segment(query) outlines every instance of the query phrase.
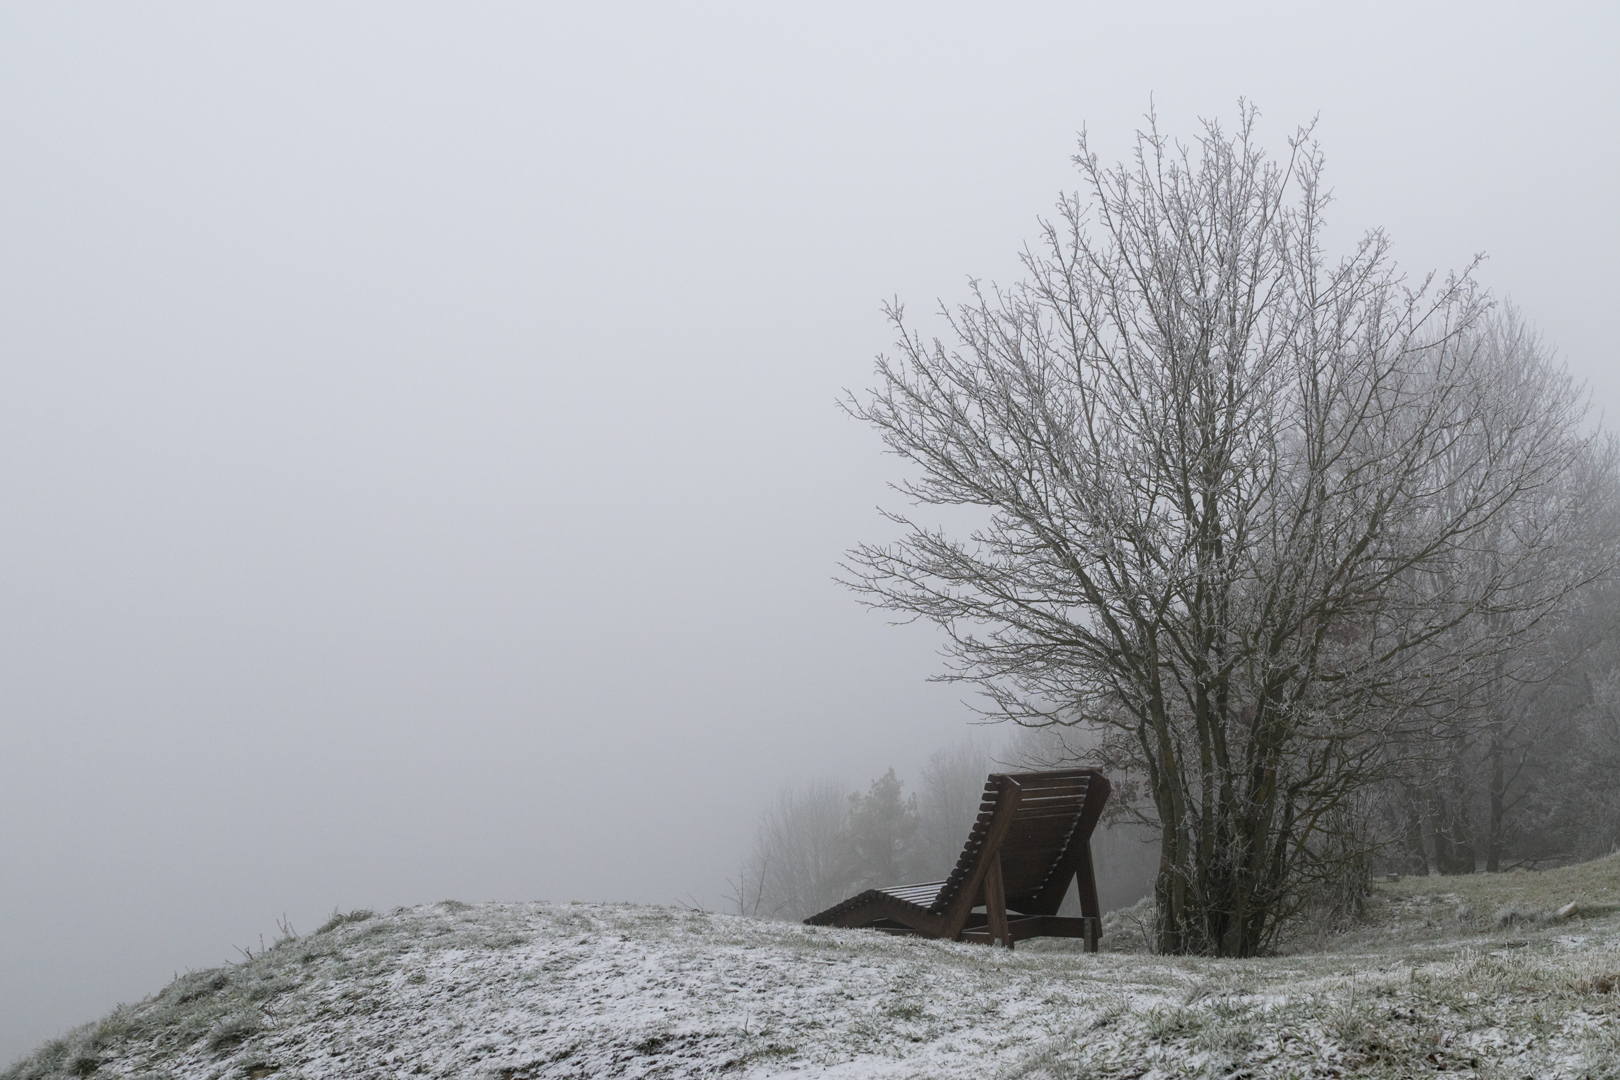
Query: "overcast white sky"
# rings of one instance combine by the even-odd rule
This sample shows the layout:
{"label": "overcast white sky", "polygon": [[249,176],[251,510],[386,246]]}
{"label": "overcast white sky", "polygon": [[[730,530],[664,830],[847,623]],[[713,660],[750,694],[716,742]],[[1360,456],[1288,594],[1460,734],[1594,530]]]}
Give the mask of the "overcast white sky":
{"label": "overcast white sky", "polygon": [[0,1065],[48,1037],[272,935],[282,914],[308,932],[332,910],[457,899],[719,900],[762,807],[782,783],[825,775],[860,784],[893,764],[904,774],[967,728],[957,693],[924,681],[938,667],[930,631],[887,627],[831,582],[843,548],[888,534],[875,512],[893,461],[832,403],[890,342],[878,305],[896,293],[916,311],[962,297],[967,275],[1003,280],[1064,187],[1082,124],[1106,157],[1123,155],[1151,97],[1171,132],[1255,100],[1269,146],[1318,113],[1342,240],[1381,224],[1415,273],[1490,254],[1480,277],[1539,324],[1609,416],[1620,416],[1615,360],[1617,100],[1614,5],[832,4],[8,4],[0,12]]}

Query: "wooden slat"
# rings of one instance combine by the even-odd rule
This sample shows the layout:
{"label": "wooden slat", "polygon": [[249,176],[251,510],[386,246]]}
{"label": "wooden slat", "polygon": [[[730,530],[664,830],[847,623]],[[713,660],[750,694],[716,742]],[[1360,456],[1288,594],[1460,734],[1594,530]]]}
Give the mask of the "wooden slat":
{"label": "wooden slat", "polygon": [[943,884],[943,880],[937,881],[922,882],[899,886],[883,890],[892,893],[906,892],[907,893],[927,891],[936,891]]}
{"label": "wooden slat", "polygon": [[1031,816],[1039,814],[1064,814],[1077,815],[1085,803],[1081,797],[1061,800],[1055,799],[1042,800],[1023,804],[1023,816]]}
{"label": "wooden slat", "polygon": [[936,881],[905,886],[899,886],[880,890],[891,896],[926,907],[930,905],[937,896],[945,881]]}
{"label": "wooden slat", "polygon": [[1036,801],[1061,800],[1083,801],[1088,785],[1081,784],[1058,787],[1050,787],[1038,789],[1033,793]]}
{"label": "wooden slat", "polygon": [[1075,791],[1044,793],[1040,796],[1025,803],[1026,806],[1034,807],[1055,806],[1079,806],[1085,801],[1086,791],[1084,789]]}
{"label": "wooden slat", "polygon": [[1038,796],[1078,792],[1083,792],[1091,781],[1091,777],[1081,777],[1076,779],[1045,780],[1031,780],[1026,786]]}
{"label": "wooden slat", "polygon": [[1021,801],[1026,814],[1045,812],[1059,812],[1078,813],[1085,802],[1085,795],[1072,795],[1059,798],[1055,797],[1033,800]]}
{"label": "wooden slat", "polygon": [[1024,778],[1021,785],[1037,790],[1047,787],[1070,786],[1087,783],[1095,773],[1089,770],[1080,770],[1069,772],[1033,773],[1023,774]]}
{"label": "wooden slat", "polygon": [[1021,814],[1016,818],[1020,822],[1063,821],[1071,824],[1079,818],[1083,811],[1083,803],[1065,807],[1042,807],[1034,808],[1029,814]]}
{"label": "wooden slat", "polygon": [[1030,791],[1039,797],[1045,797],[1051,795],[1068,794],[1083,792],[1091,781],[1089,776],[1070,779],[1040,780],[1031,780],[1025,786],[1029,787]]}
{"label": "wooden slat", "polygon": [[1070,805],[1077,806],[1084,802],[1086,792],[1084,788],[1072,791],[1050,792],[1044,792],[1035,798],[1025,801],[1026,806]]}

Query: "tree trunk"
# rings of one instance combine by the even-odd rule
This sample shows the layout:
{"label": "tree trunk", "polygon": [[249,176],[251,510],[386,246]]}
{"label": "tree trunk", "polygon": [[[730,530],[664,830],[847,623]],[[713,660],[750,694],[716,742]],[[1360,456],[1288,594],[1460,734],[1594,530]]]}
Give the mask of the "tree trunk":
{"label": "tree trunk", "polygon": [[1486,871],[1492,873],[1499,872],[1505,819],[1506,763],[1501,721],[1498,715],[1492,723],[1489,751],[1490,767],[1489,820],[1487,844]]}
{"label": "tree trunk", "polygon": [[1403,782],[1406,819],[1405,845],[1409,858],[1417,865],[1420,876],[1428,876],[1430,868],[1419,810],[1420,792]]}

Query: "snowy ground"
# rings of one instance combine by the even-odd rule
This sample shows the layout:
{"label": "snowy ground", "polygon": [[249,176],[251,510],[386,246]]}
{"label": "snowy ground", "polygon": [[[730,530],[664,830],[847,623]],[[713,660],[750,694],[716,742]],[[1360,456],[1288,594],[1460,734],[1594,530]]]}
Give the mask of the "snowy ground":
{"label": "snowy ground", "polygon": [[1172,960],[1135,953],[1083,954],[1066,942],[1027,943],[1015,951],[781,924],[671,908],[558,904],[465,905],[450,902],[378,915],[356,913],[228,968],[188,974],[155,996],[47,1046],[6,1073],[8,1080],[57,1076],[208,1078],[425,1077],[768,1077],[1089,1077],[1414,1075],[1459,1070],[1507,1077],[1620,1076],[1620,937],[1611,918],[1473,932],[1460,939],[1249,961]]}

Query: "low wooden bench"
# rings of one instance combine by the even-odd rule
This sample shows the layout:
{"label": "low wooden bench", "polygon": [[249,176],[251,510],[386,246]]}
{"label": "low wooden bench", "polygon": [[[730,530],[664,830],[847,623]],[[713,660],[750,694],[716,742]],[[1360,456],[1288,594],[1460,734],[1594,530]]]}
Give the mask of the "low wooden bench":
{"label": "low wooden bench", "polygon": [[[945,880],[867,890],[805,920],[810,925],[870,928],[894,933],[1013,946],[1014,941],[1043,936],[1084,938],[1089,951],[1096,952],[1102,927],[1089,842],[1111,789],[1107,778],[1097,769],[1073,769],[989,775],[980,811],[955,868]],[[1077,918],[1057,916],[1071,880],[1077,880],[1082,916]]]}

